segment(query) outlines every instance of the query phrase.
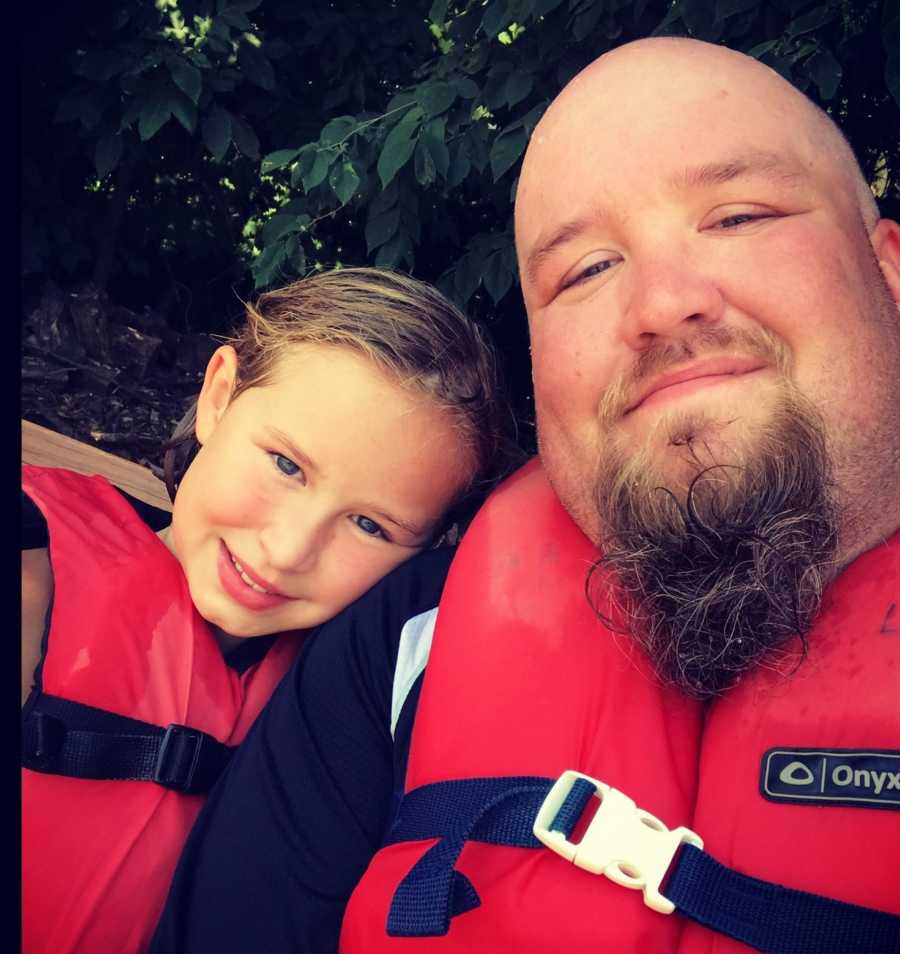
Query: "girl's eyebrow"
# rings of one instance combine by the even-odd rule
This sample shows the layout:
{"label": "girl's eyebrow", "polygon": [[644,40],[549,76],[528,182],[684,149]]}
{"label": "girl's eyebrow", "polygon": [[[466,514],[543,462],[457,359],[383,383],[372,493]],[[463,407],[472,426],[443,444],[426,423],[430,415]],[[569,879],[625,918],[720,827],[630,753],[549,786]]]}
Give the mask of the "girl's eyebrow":
{"label": "girl's eyebrow", "polygon": [[268,434],[278,442],[285,446],[295,463],[300,463],[305,469],[315,473],[318,469],[316,465],[310,457],[298,448],[287,434],[274,426],[269,425],[264,428]]}
{"label": "girl's eyebrow", "polygon": [[416,526],[371,507],[371,513],[376,517],[384,521],[391,523],[416,537],[425,535],[427,528]]}

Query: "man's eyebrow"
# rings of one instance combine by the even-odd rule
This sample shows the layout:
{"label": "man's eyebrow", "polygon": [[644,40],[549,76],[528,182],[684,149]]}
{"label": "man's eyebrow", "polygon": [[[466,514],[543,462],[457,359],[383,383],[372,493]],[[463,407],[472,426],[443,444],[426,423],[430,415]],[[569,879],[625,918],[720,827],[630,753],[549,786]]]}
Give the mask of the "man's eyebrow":
{"label": "man's eyebrow", "polygon": [[559,247],[576,238],[587,229],[596,216],[588,214],[564,223],[530,253],[525,264],[525,273],[529,284],[534,284],[537,272],[542,262],[546,259]]}
{"label": "man's eyebrow", "polygon": [[[802,175],[801,167],[778,153],[762,150],[756,150],[744,154],[691,167],[681,171],[672,178],[672,184],[677,188],[686,189],[723,184],[741,178],[759,177],[791,184],[795,183]],[[561,246],[581,235],[602,214],[597,212],[578,217],[564,223],[530,253],[525,264],[525,276],[529,284],[534,284],[540,265]]]}
{"label": "man's eyebrow", "polygon": [[270,425],[264,427],[269,435],[284,446],[291,456],[295,463],[302,465],[305,469],[315,473],[317,469],[315,462],[305,453],[298,448],[287,434],[278,428]]}
{"label": "man's eyebrow", "polygon": [[736,179],[756,177],[783,182],[790,184],[799,179],[802,173],[801,167],[778,153],[760,150],[686,168],[672,178],[671,182],[677,188],[700,188],[706,186],[725,184]]}

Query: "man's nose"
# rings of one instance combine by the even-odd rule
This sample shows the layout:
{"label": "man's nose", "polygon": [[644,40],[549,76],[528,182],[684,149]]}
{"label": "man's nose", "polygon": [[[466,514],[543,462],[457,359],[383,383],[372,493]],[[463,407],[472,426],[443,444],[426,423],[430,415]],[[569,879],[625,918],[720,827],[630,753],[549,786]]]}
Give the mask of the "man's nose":
{"label": "man's nose", "polygon": [[626,291],[627,297],[623,311],[623,336],[634,350],[644,350],[661,337],[677,338],[697,333],[700,325],[719,322],[724,310],[724,297],[712,275],[682,249],[673,248],[642,261],[633,260]]}

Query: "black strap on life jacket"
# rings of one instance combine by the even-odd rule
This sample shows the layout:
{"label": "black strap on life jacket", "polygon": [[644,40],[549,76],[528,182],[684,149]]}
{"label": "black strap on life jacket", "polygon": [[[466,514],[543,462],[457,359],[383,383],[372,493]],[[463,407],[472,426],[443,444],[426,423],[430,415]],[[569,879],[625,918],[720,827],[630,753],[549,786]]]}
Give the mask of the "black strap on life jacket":
{"label": "black strap on life jacket", "polygon": [[[479,906],[481,901],[473,883],[454,867],[466,840],[525,848],[544,848],[533,832],[534,822],[556,780],[532,776],[457,779],[423,785],[404,794],[397,817],[385,840],[385,844],[438,838],[401,881],[394,894],[387,922],[389,936],[440,936],[448,933],[452,918]],[[834,954],[839,951],[860,954],[900,954],[900,916],[788,888],[748,876],[728,868],[692,844],[683,844],[670,865],[662,892],[678,913],[759,950],[779,954]],[[576,782],[548,825],[569,839],[597,788],[583,778]]]}
{"label": "black strap on life jacket", "polygon": [[22,712],[22,766],[31,770],[75,778],[148,781],[187,794],[207,793],[226,767],[234,750],[208,734],[185,725],[173,724],[163,727],[41,692],[34,692]]}

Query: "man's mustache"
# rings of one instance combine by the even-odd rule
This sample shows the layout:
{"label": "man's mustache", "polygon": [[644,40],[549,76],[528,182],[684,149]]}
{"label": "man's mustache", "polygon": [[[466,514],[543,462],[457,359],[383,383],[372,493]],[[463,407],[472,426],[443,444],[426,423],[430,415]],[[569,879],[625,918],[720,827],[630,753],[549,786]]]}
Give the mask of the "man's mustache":
{"label": "man's mustache", "polygon": [[713,325],[700,328],[692,335],[675,341],[668,340],[653,343],[637,355],[631,368],[624,372],[609,385],[600,403],[599,414],[601,424],[608,427],[621,419],[634,404],[648,381],[678,366],[703,359],[727,356],[758,359],[767,365],[777,368],[783,377],[787,376],[789,364],[787,349],[781,339],[765,328],[742,329],[721,325]]}

